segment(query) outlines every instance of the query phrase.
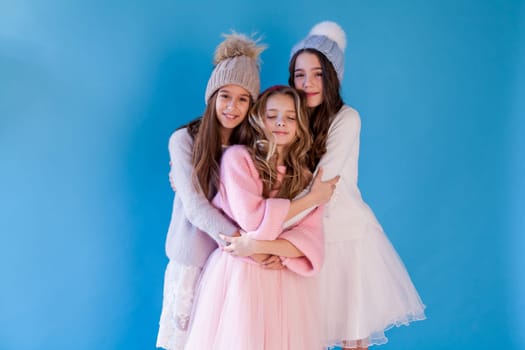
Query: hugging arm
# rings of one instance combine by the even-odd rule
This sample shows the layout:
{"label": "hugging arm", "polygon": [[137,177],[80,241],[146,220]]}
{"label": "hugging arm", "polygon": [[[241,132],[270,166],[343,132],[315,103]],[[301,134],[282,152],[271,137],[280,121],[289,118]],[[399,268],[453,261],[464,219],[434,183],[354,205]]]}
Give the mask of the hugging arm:
{"label": "hugging arm", "polygon": [[238,227],[226,216],[217,208],[210,203],[203,193],[197,190],[194,185],[192,179],[193,166],[192,161],[192,153],[193,141],[186,129],[180,129],[173,134],[169,141],[169,151],[171,163],[170,176],[177,187],[177,191],[176,195],[180,198],[184,209],[184,213],[187,218],[193,225],[209,235],[219,244],[223,244],[223,241],[219,238],[219,234],[230,236],[238,232]]}

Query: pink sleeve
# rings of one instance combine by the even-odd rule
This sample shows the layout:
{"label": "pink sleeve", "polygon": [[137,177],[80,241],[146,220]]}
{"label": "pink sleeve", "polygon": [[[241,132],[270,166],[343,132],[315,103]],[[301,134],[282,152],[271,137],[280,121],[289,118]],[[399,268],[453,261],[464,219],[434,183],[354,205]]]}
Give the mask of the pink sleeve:
{"label": "pink sleeve", "polygon": [[305,256],[297,258],[284,258],[283,263],[287,268],[296,273],[301,275],[308,276],[314,275],[320,271],[324,258],[324,233],[322,223],[322,212],[324,207],[322,206],[314,210],[294,227],[282,233],[279,238],[287,240],[300,250]]}
{"label": "pink sleeve", "polygon": [[290,207],[290,201],[286,199],[276,198],[262,198],[262,183],[248,151],[242,146],[230,146],[225,152],[222,158],[221,167],[221,187],[219,192],[222,201],[228,205],[233,220],[245,231],[254,231],[253,238],[257,239],[272,240],[278,237],[282,231],[284,222]]}

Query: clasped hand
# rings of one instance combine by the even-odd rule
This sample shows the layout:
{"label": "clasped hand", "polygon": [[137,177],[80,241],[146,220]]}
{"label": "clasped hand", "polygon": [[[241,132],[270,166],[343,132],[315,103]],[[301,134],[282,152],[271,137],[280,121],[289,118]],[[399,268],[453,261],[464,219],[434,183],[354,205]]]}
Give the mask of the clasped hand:
{"label": "clasped hand", "polygon": [[246,235],[244,235],[231,237],[220,234],[220,238],[229,244],[222,248],[226,252],[234,256],[245,257],[249,257],[264,268],[271,269],[283,269],[284,267],[279,256],[269,254],[255,253],[255,240]]}

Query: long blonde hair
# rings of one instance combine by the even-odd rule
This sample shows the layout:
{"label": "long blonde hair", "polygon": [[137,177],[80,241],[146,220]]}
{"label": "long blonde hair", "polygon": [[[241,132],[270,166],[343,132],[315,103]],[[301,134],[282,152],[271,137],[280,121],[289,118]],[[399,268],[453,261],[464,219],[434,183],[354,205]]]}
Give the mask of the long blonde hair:
{"label": "long blonde hair", "polygon": [[[267,89],[261,94],[251,110],[248,119],[252,129],[247,138],[241,139],[241,143],[248,147],[263,184],[263,196],[268,198],[271,191],[278,189],[277,197],[292,199],[304,190],[310,182],[312,176],[307,163],[308,153],[312,144],[312,140],[309,129],[308,115],[306,103],[306,98],[304,93],[288,86],[276,85]],[[266,136],[264,121],[268,99],[277,94],[288,96],[293,99],[296,112],[297,128],[295,140],[288,146],[284,159],[284,164],[287,169],[281,183],[277,181],[277,164],[278,156],[275,143]]]}

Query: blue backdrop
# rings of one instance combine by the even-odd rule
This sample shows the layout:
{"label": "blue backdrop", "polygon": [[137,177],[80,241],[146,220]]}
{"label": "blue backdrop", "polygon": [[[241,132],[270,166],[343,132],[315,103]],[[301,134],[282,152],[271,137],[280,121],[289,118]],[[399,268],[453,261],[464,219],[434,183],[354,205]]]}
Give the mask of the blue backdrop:
{"label": "blue backdrop", "polygon": [[428,320],[387,332],[391,341],[379,349],[525,349],[525,118],[525,5],[523,1],[432,0],[428,1],[303,1],[303,5],[281,0],[269,0],[256,4],[227,0],[207,3],[172,1],[27,1],[4,0],[0,2],[0,349],[154,349],[162,296],[163,273],[165,266],[164,243],[173,195],[168,182],[167,141],[173,129],[204,111],[204,88],[212,68],[210,59],[223,31],[261,32],[270,48],[263,54],[262,87],[286,82],[289,50],[316,23],[327,18],[339,22],[347,31],[346,70],[343,87],[345,101],[359,110],[362,118],[361,189],[405,263],[427,307]]}

